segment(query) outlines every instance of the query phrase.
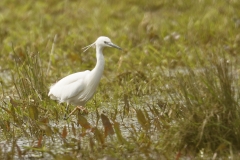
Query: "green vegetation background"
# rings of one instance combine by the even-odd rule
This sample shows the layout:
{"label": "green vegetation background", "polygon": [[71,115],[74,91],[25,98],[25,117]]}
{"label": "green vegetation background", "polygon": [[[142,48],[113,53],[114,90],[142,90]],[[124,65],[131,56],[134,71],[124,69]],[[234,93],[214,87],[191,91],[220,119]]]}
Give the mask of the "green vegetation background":
{"label": "green vegetation background", "polygon": [[[5,149],[0,150],[0,157],[6,159],[29,157],[64,159],[73,158],[94,159],[107,157],[119,159],[166,159],[197,158],[238,157],[240,146],[240,124],[239,101],[239,79],[240,23],[240,0],[170,0],[148,1],[142,0],[116,1],[106,0],[98,1],[62,0],[64,1],[48,0],[33,1],[29,0],[0,0],[0,68],[1,96],[0,125],[1,129],[0,146]],[[94,49],[84,52],[80,49],[94,42],[101,35],[110,37],[113,42],[123,48],[122,52],[109,48],[103,50],[106,62],[104,74],[97,92],[93,100],[87,104],[90,112],[87,116],[78,115],[67,121],[62,121],[64,107],[51,100],[47,96],[49,86],[61,78],[72,73],[93,68],[96,62]],[[28,143],[20,145],[19,140]],[[112,124],[104,123],[104,119]]]}

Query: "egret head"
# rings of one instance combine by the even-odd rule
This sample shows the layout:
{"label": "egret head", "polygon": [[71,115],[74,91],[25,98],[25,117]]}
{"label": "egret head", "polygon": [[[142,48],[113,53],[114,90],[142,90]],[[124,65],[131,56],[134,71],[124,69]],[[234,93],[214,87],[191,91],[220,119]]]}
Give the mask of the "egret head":
{"label": "egret head", "polygon": [[105,47],[113,47],[121,50],[122,49],[118,46],[112,43],[110,39],[108,37],[102,36],[100,37],[92,44],[83,48],[84,50],[84,52],[90,48],[90,47],[97,46],[104,48]]}

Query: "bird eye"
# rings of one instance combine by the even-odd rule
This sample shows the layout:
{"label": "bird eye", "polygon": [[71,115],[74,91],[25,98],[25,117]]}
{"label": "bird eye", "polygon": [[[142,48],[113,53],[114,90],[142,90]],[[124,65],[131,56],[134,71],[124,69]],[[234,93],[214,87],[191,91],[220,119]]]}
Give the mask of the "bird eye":
{"label": "bird eye", "polygon": [[106,43],[108,42],[104,41],[105,44],[108,44]]}

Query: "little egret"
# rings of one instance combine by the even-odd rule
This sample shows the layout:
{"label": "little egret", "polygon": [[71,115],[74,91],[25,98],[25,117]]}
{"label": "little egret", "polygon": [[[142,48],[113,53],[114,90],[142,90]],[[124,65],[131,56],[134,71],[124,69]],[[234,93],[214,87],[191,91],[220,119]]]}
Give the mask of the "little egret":
{"label": "little egret", "polygon": [[[66,102],[67,106],[66,107],[66,112],[64,116],[64,119],[68,119],[77,109],[81,110],[85,110],[84,105],[85,107],[86,102],[92,98],[94,94],[102,76],[104,68],[104,63],[103,48],[106,47],[113,47],[121,50],[122,49],[118,46],[112,43],[110,39],[108,37],[100,36],[94,43],[83,48],[84,52],[90,48],[91,47],[95,46],[96,48],[96,55],[97,61],[95,66],[93,70],[91,71],[87,70],[82,72],[78,72],[67,76],[51,86],[48,95],[51,99],[56,100],[58,100],[60,104],[61,103]],[[71,104],[77,106],[66,118],[66,114],[68,110],[69,104]]]}

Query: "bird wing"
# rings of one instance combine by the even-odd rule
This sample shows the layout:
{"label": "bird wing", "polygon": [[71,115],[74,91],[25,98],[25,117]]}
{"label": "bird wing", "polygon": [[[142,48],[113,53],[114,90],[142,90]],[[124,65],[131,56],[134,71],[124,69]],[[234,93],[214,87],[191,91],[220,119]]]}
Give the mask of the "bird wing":
{"label": "bird wing", "polygon": [[73,97],[80,93],[84,88],[85,86],[83,83],[83,79],[91,72],[87,70],[87,71],[75,73],[70,75],[66,77],[65,77],[50,87],[50,92],[49,90],[48,96],[53,99],[58,100],[61,102],[63,102],[68,99]]}
{"label": "bird wing", "polygon": [[90,72],[91,71],[87,70],[83,72],[78,72],[67,76],[63,78],[53,85],[50,87],[57,86],[62,86],[70,84],[81,79],[84,79]]}

